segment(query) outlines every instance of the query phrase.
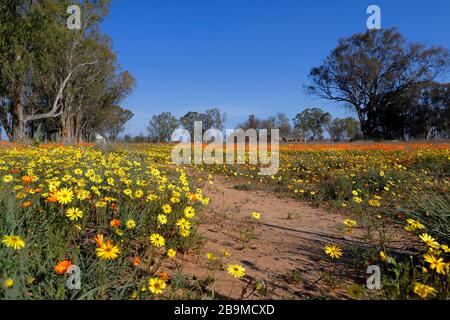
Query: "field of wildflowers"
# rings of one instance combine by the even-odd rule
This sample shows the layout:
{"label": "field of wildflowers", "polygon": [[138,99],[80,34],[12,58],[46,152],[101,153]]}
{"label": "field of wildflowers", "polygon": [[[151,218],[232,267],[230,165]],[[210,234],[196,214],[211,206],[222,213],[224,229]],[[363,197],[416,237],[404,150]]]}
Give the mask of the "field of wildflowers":
{"label": "field of wildflowers", "polygon": [[[360,229],[368,246],[357,258],[362,265],[380,265],[384,275],[381,289],[367,297],[379,299],[448,299],[450,280],[450,153],[448,144],[344,144],[340,145],[297,145],[281,147],[279,173],[273,176],[261,176],[257,165],[200,165],[181,167],[170,164],[171,145],[114,146],[107,150],[93,146],[68,147],[55,145],[34,147],[4,145],[0,149],[0,299],[130,299],[181,298],[176,293],[179,288],[176,261],[200,243],[197,225],[202,223],[200,213],[208,210],[209,198],[200,188],[200,181],[212,181],[212,177],[218,176],[245,181],[253,186],[331,210],[342,212],[349,218],[336,222],[343,226],[345,232]],[[390,250],[389,226],[399,226],[409,235],[408,256]],[[323,246],[323,254],[339,268],[340,259],[347,249],[332,242]],[[226,264],[218,266],[229,278],[244,278],[246,269],[232,258]],[[82,270],[82,284],[78,291],[68,288],[67,280],[75,266]],[[261,219],[259,212],[252,212],[252,221]],[[209,253],[206,259],[213,263],[217,258]],[[349,298],[358,297],[358,292],[349,292]],[[262,291],[262,284],[256,281],[253,285]],[[188,298],[201,298],[192,293]]]}

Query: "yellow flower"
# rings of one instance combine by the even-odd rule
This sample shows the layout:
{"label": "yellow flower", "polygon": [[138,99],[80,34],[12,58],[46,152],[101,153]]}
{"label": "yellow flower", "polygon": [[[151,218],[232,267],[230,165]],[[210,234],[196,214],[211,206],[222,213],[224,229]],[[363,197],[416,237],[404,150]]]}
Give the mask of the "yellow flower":
{"label": "yellow flower", "polygon": [[62,189],[58,191],[56,195],[57,199],[57,201],[61,204],[67,204],[73,201],[74,195],[73,191],[69,188],[62,188]]}
{"label": "yellow flower", "polygon": [[182,229],[181,231],[180,229],[180,235],[183,237],[188,237],[190,234],[190,230],[186,229]]}
{"label": "yellow flower", "polygon": [[234,277],[237,278],[241,278],[245,276],[245,269],[243,266],[236,264],[230,264],[227,269],[229,274]]}
{"label": "yellow flower", "polygon": [[446,273],[447,264],[443,262],[443,258],[441,258],[437,259],[434,255],[430,254],[425,254],[424,256],[424,260],[430,264],[430,268],[433,269],[435,269],[437,273],[443,274],[447,274]]}
{"label": "yellow flower", "polygon": [[115,247],[111,241],[106,241],[101,244],[101,246],[96,249],[98,257],[104,260],[113,260],[117,258],[120,253],[120,249],[116,246]]}
{"label": "yellow flower", "polygon": [[387,257],[385,253],[383,252],[385,251],[380,251],[379,254],[380,261],[381,259],[383,262],[387,261]]}
{"label": "yellow flower", "polygon": [[207,253],[207,257],[210,262],[212,262],[218,259],[217,258],[213,253]]}
{"label": "yellow flower", "polygon": [[184,209],[184,216],[185,214],[186,218],[191,219],[195,216],[196,212],[194,208],[190,206],[189,206]]}
{"label": "yellow flower", "polygon": [[18,251],[24,248],[25,246],[25,242],[19,236],[9,235],[5,235],[2,240],[2,243],[6,246]]}
{"label": "yellow flower", "polygon": [[329,256],[334,259],[339,259],[342,257],[343,253],[342,254],[342,249],[336,245],[332,244],[334,245],[326,245],[324,248],[325,253]]}
{"label": "yellow flower", "polygon": [[384,171],[380,171],[379,175],[382,177],[386,176],[385,175],[385,172]]}
{"label": "yellow flower", "polygon": [[8,183],[12,182],[14,178],[13,177],[12,175],[7,175],[3,177],[3,182]]}
{"label": "yellow flower", "polygon": [[70,218],[71,221],[78,221],[78,219],[83,218],[83,213],[80,209],[76,208],[69,208],[66,212],[66,216]]}
{"label": "yellow flower", "polygon": [[158,247],[163,247],[165,245],[165,241],[164,237],[159,234],[155,234],[157,233],[150,235],[150,241],[153,246]]}
{"label": "yellow flower", "polygon": [[425,226],[419,222],[413,219],[408,219],[406,220],[408,225],[407,226],[406,225],[404,229],[408,231],[422,230],[425,229]]}
{"label": "yellow flower", "polygon": [[363,200],[359,197],[355,196],[354,198],[353,196],[353,200],[354,202],[359,204],[362,203]]}
{"label": "yellow flower", "polygon": [[139,199],[143,197],[144,193],[142,190],[136,190],[135,193],[135,195],[134,195],[136,199]]}
{"label": "yellow flower", "polygon": [[190,227],[190,222],[183,218],[179,219],[176,223],[177,226],[182,230],[189,230],[191,226]]}
{"label": "yellow flower", "polygon": [[446,253],[450,253],[450,249],[449,246],[445,245],[441,245],[441,249]]}
{"label": "yellow flower", "polygon": [[420,235],[420,239],[424,242],[430,247],[435,249],[439,249],[440,245],[439,244],[434,238],[429,235],[425,233],[424,233]]}
{"label": "yellow flower", "polygon": [[344,219],[343,222],[344,225],[350,228],[352,228],[356,226],[357,224],[358,223],[354,220],[350,219]]}
{"label": "yellow flower", "polygon": [[419,283],[415,283],[414,289],[413,290],[417,295],[423,299],[425,299],[429,296],[433,297],[436,296],[437,290],[432,287]]}
{"label": "yellow flower", "polygon": [[159,278],[150,278],[148,284],[148,289],[154,294],[162,294],[164,290],[166,287],[166,283],[162,280]]}
{"label": "yellow flower", "polygon": [[136,226],[136,221],[133,219],[128,219],[125,224],[127,228],[131,230],[135,228]]}
{"label": "yellow flower", "polygon": [[4,282],[4,286],[5,288],[9,288],[13,287],[14,283],[14,280],[11,278],[7,278]]}
{"label": "yellow flower", "polygon": [[180,201],[180,199],[178,197],[174,196],[170,198],[170,201],[175,204],[179,203]]}
{"label": "yellow flower", "polygon": [[222,250],[223,255],[226,257],[230,257],[231,255],[228,251],[224,250]]}
{"label": "yellow flower", "polygon": [[353,190],[352,193],[353,196],[358,196],[358,192],[355,190]]}
{"label": "yellow flower", "polygon": [[166,204],[162,206],[162,209],[165,214],[170,214],[172,211],[172,206],[171,208],[170,204]]}
{"label": "yellow flower", "polygon": [[255,212],[252,213],[252,217],[256,220],[259,220],[260,218],[260,213],[259,213],[255,211]]}
{"label": "yellow flower", "polygon": [[373,207],[380,207],[381,205],[380,201],[379,201],[375,199],[370,199],[369,201],[368,199],[368,204]]}
{"label": "yellow flower", "polygon": [[167,216],[163,214],[159,214],[157,218],[158,222],[163,225],[167,223]]}
{"label": "yellow flower", "polygon": [[173,249],[169,249],[167,252],[167,256],[170,258],[174,258],[176,255],[176,251]]}

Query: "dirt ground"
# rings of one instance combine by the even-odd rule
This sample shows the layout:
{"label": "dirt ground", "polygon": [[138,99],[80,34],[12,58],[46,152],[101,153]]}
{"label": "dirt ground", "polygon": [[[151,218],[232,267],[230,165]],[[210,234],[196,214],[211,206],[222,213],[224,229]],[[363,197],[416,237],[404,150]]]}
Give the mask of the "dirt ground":
{"label": "dirt ground", "polygon": [[[365,283],[360,275],[354,274],[353,261],[350,254],[356,244],[366,246],[361,229],[355,228],[351,234],[346,233],[342,224],[343,219],[349,217],[338,213],[331,213],[324,210],[315,208],[294,199],[282,198],[272,193],[255,190],[238,190],[235,186],[237,181],[231,181],[219,176],[215,176],[213,185],[205,185],[204,192],[211,200],[205,212],[200,218],[199,232],[204,239],[204,244],[199,250],[185,255],[183,273],[203,278],[209,275],[207,253],[214,253],[224,266],[214,273],[215,281],[212,288],[215,298],[254,299],[264,298],[281,299],[347,298],[347,289],[356,282]],[[327,244],[336,244],[344,250],[344,257],[337,262],[331,262],[324,256],[323,247]],[[246,268],[246,276],[242,279],[235,279],[227,274],[226,267],[228,263],[238,263]],[[258,227],[249,235],[244,232],[252,219],[251,215],[255,210],[261,214]],[[267,289],[266,293],[252,292],[253,282],[261,279]],[[230,254],[229,258],[223,254],[224,250]],[[245,288],[253,280],[252,284]]]}

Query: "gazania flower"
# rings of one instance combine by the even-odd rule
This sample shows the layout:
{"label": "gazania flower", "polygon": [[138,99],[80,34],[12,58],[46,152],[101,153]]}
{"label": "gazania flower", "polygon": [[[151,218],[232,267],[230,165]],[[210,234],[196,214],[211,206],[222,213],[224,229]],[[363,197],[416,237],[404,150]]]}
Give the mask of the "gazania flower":
{"label": "gazania flower", "polygon": [[154,294],[162,294],[165,288],[166,288],[166,284],[165,281],[164,281],[159,278],[150,278],[148,284],[148,289]]}
{"label": "gazania flower", "polygon": [[383,262],[387,261],[388,258],[384,251],[380,251],[379,254],[380,261],[381,259]]}
{"label": "gazania flower", "polygon": [[172,211],[172,206],[171,208],[170,204],[166,204],[162,206],[162,211],[166,214],[170,214]]}
{"label": "gazania flower", "polygon": [[429,235],[425,233],[424,232],[421,236],[420,234],[420,239],[424,242],[430,247],[435,249],[439,249],[440,245],[439,244],[434,238]]}
{"label": "gazania flower", "polygon": [[69,268],[72,264],[73,263],[69,260],[65,260],[60,262],[59,262],[55,265],[54,270],[56,273],[61,275],[66,273]]}
{"label": "gazania flower", "polygon": [[63,188],[57,192],[56,196],[59,203],[64,205],[69,203],[73,201],[74,195],[73,191],[69,188]]}
{"label": "gazania flower", "polygon": [[259,213],[255,211],[255,212],[252,213],[252,215],[253,219],[258,220],[260,219],[260,213]]}
{"label": "gazania flower", "polygon": [[167,223],[167,216],[163,214],[159,214],[157,218],[158,222],[163,225]]}
{"label": "gazania flower", "polygon": [[125,224],[127,228],[128,229],[132,230],[133,229],[136,227],[136,221],[132,219],[128,219]]}
{"label": "gazania flower", "polygon": [[30,201],[26,201],[22,203],[22,207],[25,208],[27,208],[31,206],[32,204],[32,202]]}
{"label": "gazania flower", "polygon": [[329,256],[334,259],[339,259],[342,257],[343,253],[342,254],[342,249],[336,245],[332,244],[334,245],[326,245],[324,248],[325,253]]}
{"label": "gazania flower", "polygon": [[245,269],[243,266],[236,264],[230,264],[227,269],[229,274],[234,277],[237,278],[241,278],[245,276]]}
{"label": "gazania flower", "polygon": [[354,202],[358,204],[362,203],[363,200],[359,197],[358,196],[354,196],[353,199]]}
{"label": "gazania flower", "polygon": [[12,288],[14,285],[14,280],[11,278],[7,278],[4,282],[3,284],[6,289]]}
{"label": "gazania flower", "polygon": [[430,296],[431,297],[432,297],[436,296],[437,290],[430,286],[425,285],[420,283],[415,283],[414,289],[413,290],[417,295],[423,299],[425,299]]}
{"label": "gazania flower", "polygon": [[213,262],[213,261],[217,260],[217,257],[212,253],[207,253],[207,257],[209,261]]}
{"label": "gazania flower", "polygon": [[442,274],[446,274],[447,265],[448,264],[444,263],[443,258],[436,258],[434,255],[430,254],[425,254],[424,256],[424,260],[429,263],[431,269],[435,269],[437,273]]}
{"label": "gazania flower", "polygon": [[137,257],[133,259],[133,264],[136,268],[137,267],[140,265],[141,261],[141,257]]}
{"label": "gazania flower", "polygon": [[68,208],[66,212],[66,216],[70,218],[71,221],[77,221],[81,218],[83,218],[83,213],[80,209],[76,208]]}
{"label": "gazania flower", "polygon": [[50,192],[46,200],[47,202],[54,203],[58,202],[58,198],[56,190],[55,192]]}
{"label": "gazania flower", "polygon": [[160,279],[164,281],[165,282],[167,282],[169,279],[169,275],[165,272],[160,272],[159,275]]}
{"label": "gazania flower", "polygon": [[100,259],[107,260],[113,260],[117,258],[120,253],[120,249],[116,246],[115,247],[111,241],[106,241],[98,248],[96,249],[97,253],[97,255]]}
{"label": "gazania flower", "polygon": [[381,205],[380,201],[375,199],[370,199],[369,201],[368,199],[368,204],[373,207],[380,207]]}
{"label": "gazania flower", "polygon": [[12,175],[7,175],[5,176],[4,176],[2,180],[4,181],[2,182],[8,183],[12,182],[14,179]]}
{"label": "gazania flower", "polygon": [[176,225],[182,230],[189,230],[191,226],[190,223],[190,222],[183,218],[179,219],[176,223]]}
{"label": "gazania flower", "polygon": [[167,256],[170,258],[174,258],[176,255],[176,251],[173,249],[169,249],[167,252]]}
{"label": "gazania flower", "polygon": [[32,176],[27,175],[25,176],[24,176],[21,178],[24,183],[27,184],[31,183],[34,179]]}
{"label": "gazania flower", "polygon": [[6,246],[18,251],[24,248],[25,246],[25,242],[19,236],[9,235],[5,235],[2,240],[2,243]]}
{"label": "gazania flower", "polygon": [[110,226],[116,228],[117,228],[121,225],[121,221],[117,219],[114,219],[110,221]]}
{"label": "gazania flower", "polygon": [[406,219],[407,224],[408,224],[404,229],[408,231],[422,230],[425,229],[425,226],[419,222],[413,219]]}
{"label": "gazania flower", "polygon": [[104,237],[103,234],[97,234],[95,238],[94,236],[94,240],[99,248],[100,247],[101,247],[104,241]]}
{"label": "gazania flower", "polygon": [[343,224],[349,228],[352,228],[356,226],[357,224],[358,223],[354,220],[350,219],[344,219],[343,222]]}
{"label": "gazania flower", "polygon": [[189,206],[184,209],[184,214],[186,218],[191,219],[195,216],[196,212],[194,208],[190,206]]}
{"label": "gazania flower", "polygon": [[181,229],[180,231],[180,235],[183,237],[188,237],[190,234],[190,230],[188,229]]}
{"label": "gazania flower", "polygon": [[158,247],[163,247],[165,245],[165,241],[164,237],[159,234],[152,234],[150,237],[150,241],[153,246]]}

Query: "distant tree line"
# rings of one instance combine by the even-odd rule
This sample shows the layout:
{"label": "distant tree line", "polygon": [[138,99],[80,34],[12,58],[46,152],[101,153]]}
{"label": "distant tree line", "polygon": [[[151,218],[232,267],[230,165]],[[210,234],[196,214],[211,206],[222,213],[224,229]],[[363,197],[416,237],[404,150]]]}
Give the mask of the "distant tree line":
{"label": "distant tree line", "polygon": [[[279,113],[266,119],[261,119],[253,115],[249,115],[248,119],[238,125],[239,128],[245,131],[249,129],[253,129],[257,131],[264,129],[268,130],[269,137],[271,129],[279,129],[280,140],[287,141],[319,141],[324,140],[324,133],[328,131],[330,138],[334,141],[350,140],[359,139],[362,137],[358,120],[349,117],[344,119],[334,118],[328,113],[318,108],[308,108],[297,114],[294,119],[290,119],[285,113]],[[124,142],[158,142],[163,143],[170,142],[171,136],[174,131],[179,128],[185,128],[193,137],[195,121],[202,121],[202,131],[212,128],[223,130],[227,115],[218,108],[212,108],[203,113],[194,111],[190,111],[178,119],[169,112],[164,112],[153,116],[148,127],[148,135],[146,138],[142,133],[135,137],[125,136]]]}
{"label": "distant tree line", "polygon": [[179,128],[185,128],[191,134],[191,138],[194,134],[194,125],[195,121],[201,121],[203,126],[202,131],[212,128],[223,130],[226,119],[226,113],[221,112],[219,108],[211,108],[202,113],[203,112],[190,111],[180,118],[178,119],[169,112],[164,112],[158,115],[154,115],[150,121],[147,129],[148,133],[148,140],[151,142],[157,142],[161,143],[170,142],[172,133]]}
{"label": "distant tree line", "polygon": [[[124,124],[133,116],[132,112],[122,107],[121,102],[131,91],[135,83],[133,77],[126,71],[121,71],[112,48],[111,39],[100,31],[100,24],[109,12],[110,0],[41,0],[37,1],[25,0],[1,0],[0,5],[0,124],[10,141],[24,141],[32,139],[57,140],[68,143],[92,140],[98,134],[115,141],[123,130]],[[81,8],[81,30],[69,30],[66,23],[68,17],[67,8],[75,4]]]}

